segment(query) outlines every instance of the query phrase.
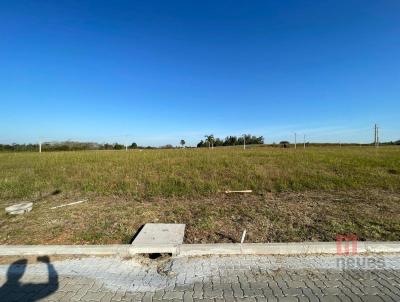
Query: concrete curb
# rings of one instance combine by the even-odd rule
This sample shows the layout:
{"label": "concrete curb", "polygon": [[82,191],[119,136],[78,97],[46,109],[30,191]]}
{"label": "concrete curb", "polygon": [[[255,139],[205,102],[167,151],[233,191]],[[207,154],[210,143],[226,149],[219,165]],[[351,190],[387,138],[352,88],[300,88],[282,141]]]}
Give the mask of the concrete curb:
{"label": "concrete curb", "polygon": [[[336,242],[304,242],[302,243],[259,243],[233,244],[184,244],[180,245],[164,244],[143,244],[121,245],[0,245],[0,256],[18,256],[61,255],[80,255],[109,256],[113,255],[120,256],[130,256],[138,254],[163,253],[170,253],[176,256],[226,255],[300,255],[323,254],[337,254],[337,248]],[[357,242],[357,254],[372,253],[400,253],[400,242]]]}
{"label": "concrete curb", "polygon": [[26,256],[59,255],[91,255],[98,256],[117,255],[124,256],[129,255],[129,245],[0,245],[0,256]]}
{"label": "concrete curb", "polygon": [[[300,255],[323,254],[337,254],[337,246],[336,242],[306,242],[302,243],[270,243],[266,244],[262,243],[232,244],[186,244],[179,246],[177,254],[181,256],[208,255],[262,255]],[[361,254],[368,253],[400,253],[400,242],[357,242],[357,253]]]}

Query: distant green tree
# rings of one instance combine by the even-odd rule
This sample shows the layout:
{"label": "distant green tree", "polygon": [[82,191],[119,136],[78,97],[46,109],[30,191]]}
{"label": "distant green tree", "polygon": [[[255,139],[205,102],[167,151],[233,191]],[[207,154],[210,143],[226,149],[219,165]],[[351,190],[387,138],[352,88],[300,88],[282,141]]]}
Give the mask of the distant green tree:
{"label": "distant green tree", "polygon": [[198,148],[202,147],[206,147],[207,143],[206,145],[206,141],[205,143],[202,139],[197,145]]}
{"label": "distant green tree", "polygon": [[121,150],[125,148],[125,146],[121,144],[117,143],[116,142],[113,146],[113,149],[116,150]]}
{"label": "distant green tree", "polygon": [[128,147],[131,149],[137,149],[138,147],[138,145],[134,142]]}
{"label": "distant green tree", "polygon": [[224,146],[233,146],[237,144],[237,137],[235,136],[230,136],[226,137],[223,143]]}
{"label": "distant green tree", "polygon": [[219,146],[223,146],[223,142],[224,143],[220,138],[216,138],[214,142],[214,146],[218,147]]}
{"label": "distant green tree", "polygon": [[208,144],[209,148],[213,148],[214,146],[214,140],[215,142],[214,135],[212,134],[208,135],[205,135],[206,141]]}
{"label": "distant green tree", "polygon": [[180,143],[183,148],[186,143],[185,140],[181,139],[180,142]]}

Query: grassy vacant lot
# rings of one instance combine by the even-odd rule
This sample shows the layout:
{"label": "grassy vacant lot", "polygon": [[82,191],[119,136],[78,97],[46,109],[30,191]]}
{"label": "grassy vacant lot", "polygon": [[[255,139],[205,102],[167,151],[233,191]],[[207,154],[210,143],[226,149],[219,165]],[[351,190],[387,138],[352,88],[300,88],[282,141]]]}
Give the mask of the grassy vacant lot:
{"label": "grassy vacant lot", "polygon": [[[246,228],[248,232],[248,241],[259,242],[317,240],[334,240],[336,233],[356,233],[362,240],[400,240],[400,147],[382,147],[378,149],[371,147],[313,147],[303,150],[258,147],[245,150],[234,148],[127,151],[97,151],[42,153],[0,153],[0,207],[4,207],[22,200],[35,200],[33,212],[15,217],[6,215],[3,209],[0,213],[0,243],[116,243],[127,242],[139,226],[147,222],[178,222],[187,224],[186,242],[230,242],[239,240],[241,232]],[[53,206],[78,200],[87,197],[89,202],[74,206],[49,210]],[[247,195],[227,195],[221,192],[228,190],[252,189],[255,193]]]}

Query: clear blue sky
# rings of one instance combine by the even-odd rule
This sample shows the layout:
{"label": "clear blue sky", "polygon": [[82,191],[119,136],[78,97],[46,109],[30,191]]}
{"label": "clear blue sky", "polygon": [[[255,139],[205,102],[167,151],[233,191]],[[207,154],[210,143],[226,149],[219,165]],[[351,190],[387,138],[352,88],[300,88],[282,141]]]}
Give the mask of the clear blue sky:
{"label": "clear blue sky", "polygon": [[373,138],[372,126],[376,121],[381,127],[382,140],[400,140],[400,1],[351,1],[160,1],[0,1],[0,143],[35,142],[39,139],[122,142],[126,139],[145,145],[177,144],[181,138],[193,145],[210,132],[219,137],[249,133],[265,136],[267,142],[293,139],[294,131],[312,141],[343,141],[370,142]]}

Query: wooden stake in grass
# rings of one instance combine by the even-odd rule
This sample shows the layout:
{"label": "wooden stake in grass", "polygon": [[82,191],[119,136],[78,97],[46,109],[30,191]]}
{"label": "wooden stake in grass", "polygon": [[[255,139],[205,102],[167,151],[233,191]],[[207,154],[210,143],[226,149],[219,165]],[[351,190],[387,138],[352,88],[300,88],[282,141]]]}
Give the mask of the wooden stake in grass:
{"label": "wooden stake in grass", "polygon": [[246,233],[246,228],[243,232],[241,239],[241,243],[242,245],[245,239]]}
{"label": "wooden stake in grass", "polygon": [[63,207],[73,205],[79,204],[87,201],[87,199],[79,201],[66,204],[60,205],[61,206],[56,206],[49,209],[54,209]]}

